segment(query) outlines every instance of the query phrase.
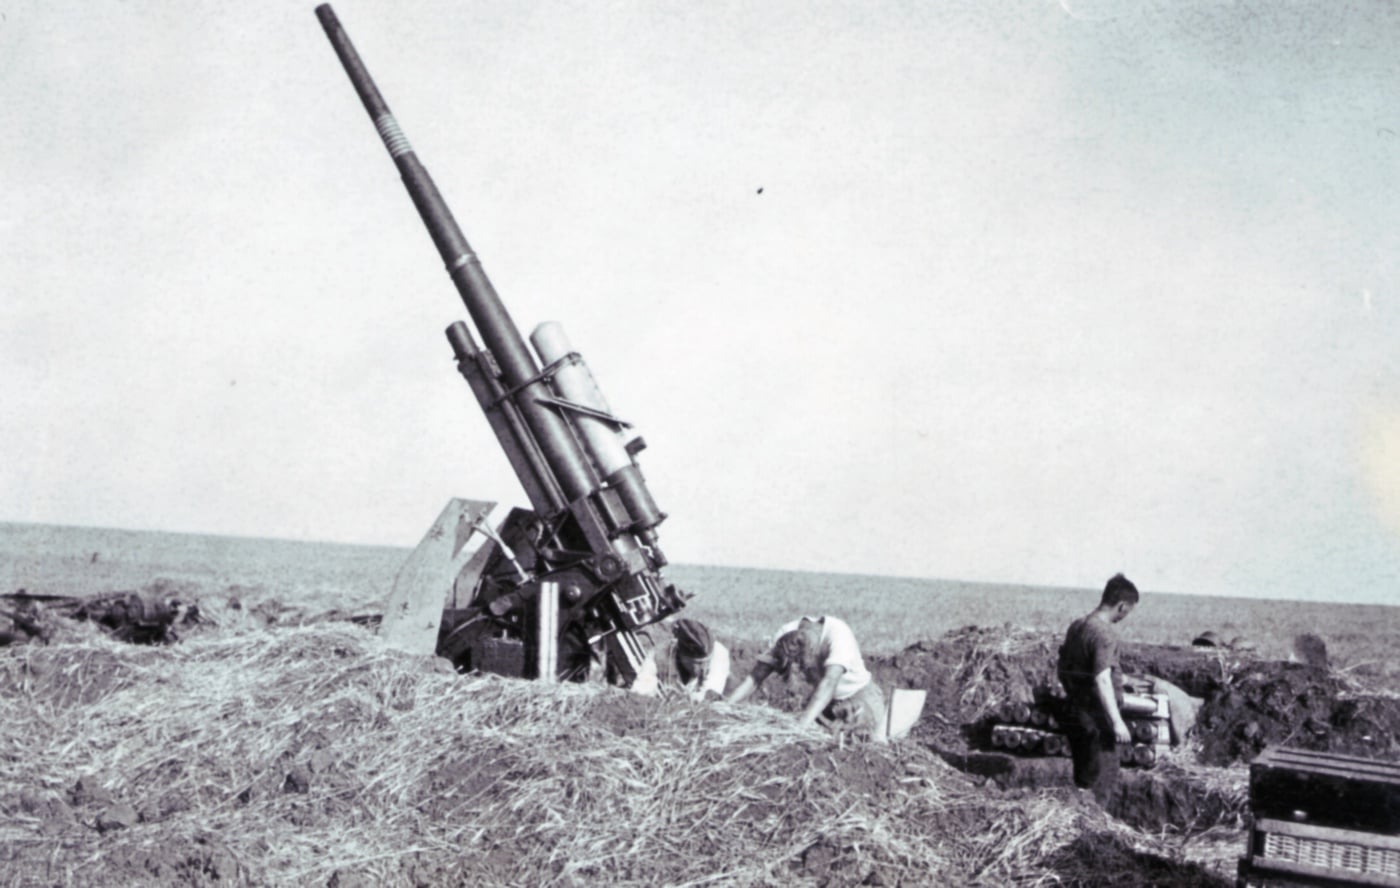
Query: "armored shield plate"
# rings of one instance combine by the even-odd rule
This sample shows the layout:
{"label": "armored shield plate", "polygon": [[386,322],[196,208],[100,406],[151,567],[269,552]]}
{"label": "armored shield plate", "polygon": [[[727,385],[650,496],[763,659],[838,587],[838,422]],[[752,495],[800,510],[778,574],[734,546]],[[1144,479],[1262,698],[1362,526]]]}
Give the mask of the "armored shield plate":
{"label": "armored shield plate", "polygon": [[380,634],[387,644],[411,653],[434,655],[443,609],[456,577],[466,563],[487,539],[484,535],[473,530],[478,520],[485,521],[496,503],[452,498],[398,572],[384,615]]}

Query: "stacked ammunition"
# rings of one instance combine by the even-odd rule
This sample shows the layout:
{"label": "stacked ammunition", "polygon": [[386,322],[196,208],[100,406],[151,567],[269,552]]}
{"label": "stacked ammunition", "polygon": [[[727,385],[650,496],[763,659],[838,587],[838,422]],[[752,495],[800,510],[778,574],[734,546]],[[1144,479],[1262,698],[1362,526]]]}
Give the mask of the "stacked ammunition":
{"label": "stacked ammunition", "polygon": [[991,743],[993,747],[1028,754],[1067,756],[1070,752],[1067,738],[1061,733],[1059,719],[1054,713],[1061,708],[1055,705],[1053,699],[1042,703],[1008,702],[999,707],[991,731]]}
{"label": "stacked ammunition", "polygon": [[[1066,710],[1066,705],[1062,694],[1047,692],[1039,702],[1008,701],[997,709],[990,731],[991,747],[1027,755],[1070,756],[1069,741],[1061,726],[1061,719]],[[1157,694],[1126,694],[1122,712],[1134,742],[1118,747],[1122,765],[1149,768],[1154,765],[1159,754],[1170,745],[1169,710],[1166,696]]]}
{"label": "stacked ammunition", "polygon": [[1170,748],[1169,703],[1165,694],[1140,693],[1125,693],[1123,703],[1120,709],[1133,740],[1132,744],[1119,746],[1121,764],[1142,767],[1152,767],[1159,754]]}

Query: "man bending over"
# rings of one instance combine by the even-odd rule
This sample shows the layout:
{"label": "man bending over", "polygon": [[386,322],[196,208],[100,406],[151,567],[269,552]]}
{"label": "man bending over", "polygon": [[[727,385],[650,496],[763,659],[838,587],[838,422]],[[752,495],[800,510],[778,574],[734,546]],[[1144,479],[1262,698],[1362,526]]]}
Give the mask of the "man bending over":
{"label": "man bending over", "polygon": [[736,704],[749,698],[772,673],[797,671],[813,686],[799,719],[800,724],[820,723],[842,734],[853,733],[878,741],[885,740],[885,708],[883,695],[865,666],[854,634],[846,622],[831,616],[801,618],[781,626],[773,646],[758,658],[750,674],[725,699]]}

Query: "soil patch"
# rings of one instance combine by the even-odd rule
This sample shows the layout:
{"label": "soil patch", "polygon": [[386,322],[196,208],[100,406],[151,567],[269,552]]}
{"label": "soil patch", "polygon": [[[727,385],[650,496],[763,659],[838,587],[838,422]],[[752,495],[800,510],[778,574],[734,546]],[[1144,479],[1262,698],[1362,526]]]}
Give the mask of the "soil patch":
{"label": "soil patch", "polygon": [[1394,695],[1364,690],[1328,669],[1299,663],[1258,661],[1241,664],[1221,690],[1207,698],[1197,719],[1202,762],[1217,764],[1251,760],[1269,744],[1400,761],[1400,699]]}
{"label": "soil patch", "polygon": [[[696,884],[871,885],[922,884],[1048,884],[1096,864],[1073,844],[1086,833],[1102,837],[1094,847],[1136,849],[1113,864],[1116,881],[1151,885],[1159,872],[1180,872],[1166,843],[1111,820],[1074,790],[1006,787],[962,774],[921,744],[843,744],[768,708],[644,698],[601,686],[544,684],[451,673],[376,645],[372,636],[344,623],[264,628],[223,620],[172,647],[136,648],[97,634],[90,642],[0,651],[0,745],[26,749],[25,757],[0,758],[1,880],[21,874],[51,884],[208,885]],[[926,667],[943,652],[928,651],[911,661]],[[774,691],[800,691],[775,681]]]}
{"label": "soil patch", "polygon": [[1129,885],[1147,888],[1228,888],[1236,884],[1234,880],[1194,862],[1164,858],[1145,853],[1121,836],[1087,835],[1076,839],[1058,852],[1052,859],[1050,867],[1064,885]]}
{"label": "soil patch", "polygon": [[[1121,774],[1118,792],[1107,808],[1112,815],[1136,828],[1153,832],[1169,829],[1185,832],[1200,832],[1221,827],[1239,827],[1247,813],[1248,799],[1246,774],[1238,769],[1228,772],[1182,764],[1160,763],[1151,770],[1124,769]],[[1061,787],[1073,793],[1072,766],[1068,758],[1047,756],[1036,757],[994,752],[973,751],[964,753],[945,752],[943,758],[961,771],[986,779],[989,786],[1005,789]]]}
{"label": "soil patch", "polygon": [[1126,770],[1122,773],[1118,792],[1108,809],[1113,815],[1139,829],[1151,832],[1170,830],[1186,833],[1199,833],[1219,827],[1241,828],[1247,817],[1249,805],[1247,775],[1240,769],[1229,772],[1204,769],[1188,765],[1159,764],[1150,770]]}

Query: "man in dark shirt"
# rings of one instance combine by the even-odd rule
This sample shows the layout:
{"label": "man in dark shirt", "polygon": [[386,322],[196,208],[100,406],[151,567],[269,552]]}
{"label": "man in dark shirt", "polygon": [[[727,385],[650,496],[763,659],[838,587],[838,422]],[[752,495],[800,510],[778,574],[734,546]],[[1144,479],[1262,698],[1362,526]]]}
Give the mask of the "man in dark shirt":
{"label": "man in dark shirt", "polygon": [[1065,727],[1071,747],[1075,785],[1091,790],[1101,805],[1107,805],[1115,792],[1119,775],[1118,744],[1131,744],[1131,736],[1119,710],[1123,699],[1121,672],[1118,663],[1119,637],[1115,625],[1128,615],[1140,598],[1135,585],[1120,573],[1107,582],[1099,604],[1095,610],[1071,624],[1059,652],[1058,677],[1068,696],[1070,716]]}

